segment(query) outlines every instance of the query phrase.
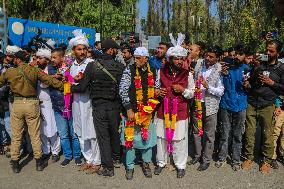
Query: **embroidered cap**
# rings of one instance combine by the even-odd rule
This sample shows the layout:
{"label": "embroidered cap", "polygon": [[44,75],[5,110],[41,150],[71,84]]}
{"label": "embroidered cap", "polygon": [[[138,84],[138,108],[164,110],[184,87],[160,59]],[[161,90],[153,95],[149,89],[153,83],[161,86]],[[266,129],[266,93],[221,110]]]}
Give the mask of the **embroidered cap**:
{"label": "embroidered cap", "polygon": [[136,48],[134,52],[134,56],[144,56],[149,57],[149,53],[147,49],[144,47],[139,47],[137,48]]}
{"label": "embroidered cap", "polygon": [[79,45],[83,45],[87,47],[89,46],[89,42],[87,38],[85,33],[82,33],[82,29],[78,29],[76,30],[75,30],[71,33],[73,33],[75,37],[73,38],[69,41],[69,45],[71,49],[76,46]]}

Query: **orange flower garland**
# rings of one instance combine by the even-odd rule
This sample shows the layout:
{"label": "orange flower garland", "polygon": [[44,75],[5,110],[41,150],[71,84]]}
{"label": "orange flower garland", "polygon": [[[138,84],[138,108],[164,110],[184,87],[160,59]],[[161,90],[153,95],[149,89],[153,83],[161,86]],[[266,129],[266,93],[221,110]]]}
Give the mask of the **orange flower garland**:
{"label": "orange flower garland", "polygon": [[141,79],[138,68],[136,68],[136,74],[134,82],[136,91],[137,108],[138,112],[135,113],[135,122],[132,122],[126,121],[125,134],[125,144],[126,148],[132,148],[133,146],[134,134],[134,126],[137,125],[141,127],[141,136],[143,140],[148,140],[149,135],[148,130],[152,117],[152,113],[156,107],[159,102],[160,101],[155,100],[154,97],[154,83],[155,85],[154,77],[153,73],[152,73],[149,65],[147,66],[148,70],[148,82],[147,105],[143,105],[143,91]]}

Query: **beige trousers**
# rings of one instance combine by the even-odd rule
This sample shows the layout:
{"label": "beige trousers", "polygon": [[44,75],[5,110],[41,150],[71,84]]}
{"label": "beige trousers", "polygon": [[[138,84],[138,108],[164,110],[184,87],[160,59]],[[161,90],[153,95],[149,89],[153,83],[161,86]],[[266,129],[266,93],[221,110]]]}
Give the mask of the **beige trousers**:
{"label": "beige trousers", "polygon": [[11,152],[11,159],[16,161],[19,160],[20,156],[20,151],[22,140],[23,133],[24,129],[24,123],[26,123],[28,132],[30,137],[34,155],[34,158],[37,159],[41,158],[42,154],[41,146],[40,133],[40,112],[39,101],[37,100],[25,99],[25,98],[21,100],[15,100],[12,105],[12,108],[10,117],[12,133]]}
{"label": "beige trousers", "polygon": [[277,157],[276,150],[277,152],[277,143],[278,139],[281,141],[280,142],[279,151],[281,156],[284,156],[284,111],[282,110],[279,116],[278,115],[275,119],[275,122],[276,120],[273,134],[274,142],[274,154],[272,159],[276,159]]}

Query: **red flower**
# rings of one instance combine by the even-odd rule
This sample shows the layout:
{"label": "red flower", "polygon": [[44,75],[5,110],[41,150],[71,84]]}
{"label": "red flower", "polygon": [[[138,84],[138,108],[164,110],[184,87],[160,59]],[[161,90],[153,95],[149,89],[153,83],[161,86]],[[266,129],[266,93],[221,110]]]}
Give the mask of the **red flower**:
{"label": "red flower", "polygon": [[135,88],[138,89],[142,89],[141,79],[136,79],[134,80],[135,86]]}
{"label": "red flower", "polygon": [[148,129],[142,127],[141,130],[141,134],[142,138],[144,141],[148,140],[149,135],[148,130]]}
{"label": "red flower", "polygon": [[125,141],[125,147],[128,148],[128,149],[133,147],[133,141]]}

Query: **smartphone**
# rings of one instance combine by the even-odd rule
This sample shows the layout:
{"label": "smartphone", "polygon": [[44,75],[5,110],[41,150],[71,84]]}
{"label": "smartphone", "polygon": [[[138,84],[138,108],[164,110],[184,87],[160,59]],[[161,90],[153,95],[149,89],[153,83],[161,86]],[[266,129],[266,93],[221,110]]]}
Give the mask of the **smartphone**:
{"label": "smartphone", "polygon": [[268,55],[262,54],[260,54],[260,60],[264,62],[268,62]]}

